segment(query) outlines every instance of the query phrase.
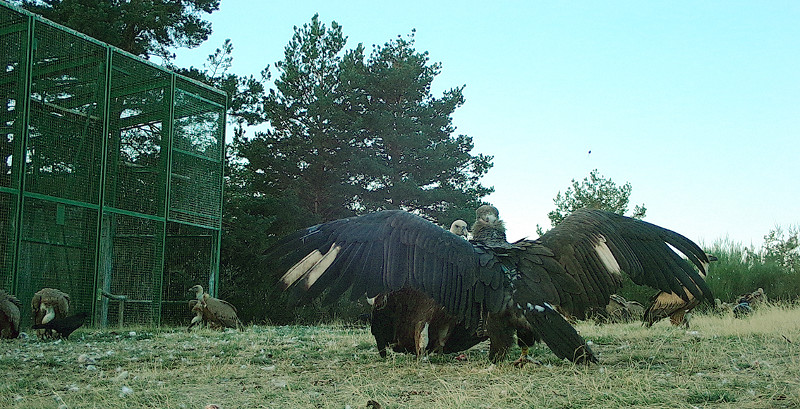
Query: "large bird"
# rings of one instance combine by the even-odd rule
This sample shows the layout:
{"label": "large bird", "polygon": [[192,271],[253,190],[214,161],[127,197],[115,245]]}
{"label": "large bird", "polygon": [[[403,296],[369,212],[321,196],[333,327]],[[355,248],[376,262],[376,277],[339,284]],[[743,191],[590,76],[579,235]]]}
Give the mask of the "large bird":
{"label": "large bird", "polygon": [[71,316],[55,318],[46,323],[34,324],[31,329],[53,330],[60,338],[66,339],[76,330],[83,325],[88,315],[85,311]]}
{"label": "large bird", "polygon": [[[56,318],[62,318],[67,316],[69,309],[70,298],[68,294],[57,289],[49,288],[43,288],[34,294],[31,301],[34,324],[46,324]],[[59,336],[57,332],[51,329],[36,330],[40,339],[49,338],[56,338]]]}
{"label": "large bird", "polygon": [[581,320],[591,308],[605,308],[610,296],[621,286],[623,271],[636,283],[681,294],[689,293],[699,299],[712,299],[710,290],[698,273],[672,249],[678,250],[703,272],[706,255],[697,245],[679,234],[652,224],[599,210],[578,210],[537,240],[524,239],[510,244],[506,239],[504,226],[494,206],[481,206],[477,211],[471,241],[466,241],[420,217],[404,211],[390,210],[329,222],[303,229],[280,240],[265,253],[267,261],[277,259],[276,267],[282,274],[278,283],[289,292],[291,299],[303,302],[327,293],[322,303],[334,301],[349,289],[353,300],[365,294],[368,298],[396,291],[418,291],[429,297],[455,318],[457,323],[475,337],[485,333],[490,341],[489,359],[500,361],[513,344],[515,332],[523,351],[522,360],[526,358],[528,345],[543,340],[557,356],[581,363],[596,360],[591,350],[573,328],[553,307]]}
{"label": "large bird", "polygon": [[[679,292],[662,290],[650,298],[650,304],[645,311],[642,320],[645,326],[650,327],[657,322],[665,318],[669,317],[670,321],[673,326],[689,327],[689,319],[691,311],[703,301],[703,300],[685,289]],[[709,262],[718,260],[714,255],[706,255],[706,259],[702,261],[703,265],[700,269],[700,277],[705,280],[708,269]]]}
{"label": "large bird", "polygon": [[[386,357],[386,347],[391,346],[394,351],[415,353],[418,357],[429,352],[449,353],[467,349],[487,338],[481,334],[476,334],[465,329],[463,325],[458,325],[458,319],[447,311],[431,297],[418,290],[407,288],[402,290],[381,294],[369,300],[373,307],[370,316],[371,331],[375,339],[380,357]],[[466,240],[469,234],[468,223],[459,219],[451,224],[449,231]]]}
{"label": "large bird", "polygon": [[8,294],[4,291],[0,289],[0,338],[7,339],[13,339],[19,337],[20,311],[22,304],[15,296]]}
{"label": "large bird", "polygon": [[195,315],[187,329],[187,331],[200,322],[204,322],[213,328],[233,328],[242,330],[243,326],[237,315],[237,311],[235,307],[227,301],[212,297],[208,293],[204,293],[203,287],[199,285],[195,285],[188,290],[195,293],[196,298],[190,302],[190,306]]}

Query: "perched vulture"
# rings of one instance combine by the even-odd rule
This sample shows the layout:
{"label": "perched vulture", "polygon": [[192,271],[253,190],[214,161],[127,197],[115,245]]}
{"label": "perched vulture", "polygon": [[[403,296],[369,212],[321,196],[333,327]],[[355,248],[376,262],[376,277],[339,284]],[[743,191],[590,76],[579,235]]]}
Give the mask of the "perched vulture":
{"label": "perched vulture", "polygon": [[[34,321],[34,325],[39,324],[46,324],[55,318],[62,318],[66,317],[69,310],[69,305],[70,299],[69,295],[57,289],[49,288],[44,288],[35,293],[32,299],[32,313]],[[40,339],[49,338],[55,338],[59,337],[57,331],[50,329],[41,329],[36,331]]]}
{"label": "perched vulture", "polygon": [[0,338],[7,339],[13,339],[18,337],[19,333],[20,315],[21,303],[15,296],[8,294],[4,291],[0,289]]}
{"label": "perched vulture", "polygon": [[[455,318],[459,330],[467,331],[469,342],[485,334],[490,340],[489,359],[500,361],[513,344],[515,332],[524,351],[520,360],[526,359],[528,345],[543,340],[557,356],[577,362],[596,361],[594,354],[571,325],[555,310],[554,306],[581,320],[590,308],[605,308],[610,296],[621,286],[624,271],[637,283],[699,299],[712,299],[710,290],[700,275],[672,249],[680,250],[703,274],[707,257],[697,245],[681,235],[649,223],[598,210],[578,210],[537,240],[524,239],[510,244],[506,239],[504,226],[495,207],[482,205],[477,211],[471,241],[466,241],[418,216],[400,210],[389,210],[325,223],[304,229],[285,237],[265,252],[266,262],[275,263],[280,275],[279,284],[289,291],[290,299],[303,302],[326,293],[322,303],[333,302],[349,289],[352,299],[365,295],[369,298],[398,291],[422,292]],[[444,350],[453,337],[443,339]],[[428,322],[428,337],[432,333]]]}
{"label": "perched vulture", "polygon": [[66,317],[57,317],[46,323],[34,324],[31,329],[37,329],[50,330],[55,332],[57,336],[66,339],[76,330],[83,325],[89,314],[82,312],[80,313]]}
{"label": "perched vulture", "polygon": [[237,310],[233,305],[226,301],[212,297],[207,293],[203,293],[203,287],[199,285],[195,285],[188,290],[195,293],[197,299],[190,301],[190,306],[195,315],[187,329],[187,331],[201,321],[206,323],[212,328],[230,328],[243,329],[243,326],[237,315]]}
{"label": "perched vulture", "polygon": [[[685,289],[679,292],[663,290],[651,297],[650,304],[645,311],[642,319],[645,326],[650,327],[655,323],[664,318],[669,317],[671,324],[675,326],[689,326],[687,313],[690,313],[695,307],[701,303],[701,299]],[[700,275],[703,281],[706,276],[709,262],[718,260],[715,256],[710,255],[706,255],[706,259],[702,261],[703,265],[700,269]]]}

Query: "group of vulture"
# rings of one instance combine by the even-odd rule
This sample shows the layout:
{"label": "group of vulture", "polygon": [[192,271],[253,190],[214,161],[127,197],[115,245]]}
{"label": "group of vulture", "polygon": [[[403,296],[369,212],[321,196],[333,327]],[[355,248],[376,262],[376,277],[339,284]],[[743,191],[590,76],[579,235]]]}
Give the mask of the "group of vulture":
{"label": "group of vulture", "polygon": [[[687,312],[702,302],[714,300],[705,280],[709,262],[715,260],[689,239],[673,231],[645,222],[602,210],[580,209],[538,239],[508,242],[498,209],[490,205],[479,206],[471,231],[465,221],[457,220],[447,231],[420,216],[400,210],[387,210],[315,225],[282,238],[262,255],[265,268],[273,272],[292,303],[302,303],[317,298],[329,304],[348,292],[353,301],[365,296],[372,307],[369,320],[380,356],[386,356],[386,349],[417,354],[461,352],[487,339],[490,343],[489,357],[494,363],[503,359],[516,340],[523,353],[514,363],[522,365],[529,360],[528,348],[536,342],[544,342],[556,356],[580,363],[596,362],[597,356],[569,322],[598,315],[610,321],[641,317],[647,327],[668,316],[674,325],[686,324]],[[66,329],[69,296],[55,289],[43,289],[33,297],[35,328],[41,328],[40,336],[68,336],[72,330]],[[194,296],[188,305],[193,314],[188,330],[202,323],[214,328],[243,328],[233,305],[205,293],[198,284],[190,289]],[[15,338],[19,332],[19,300],[0,291],[2,338]],[[617,295],[625,273],[636,283],[659,290],[647,308]]]}
{"label": "group of vulture", "polygon": [[[31,301],[33,324],[31,328],[37,331],[39,339],[49,339],[66,338],[82,325],[89,314],[83,312],[68,316],[70,299],[69,295],[57,289],[49,288],[43,288],[34,294]],[[20,334],[20,311],[22,305],[18,298],[0,289],[0,338],[7,339],[17,338]]]}
{"label": "group of vulture", "polygon": [[681,323],[686,312],[704,300],[714,301],[705,279],[710,257],[689,239],[675,232],[647,222],[600,210],[580,209],[536,240],[507,241],[504,224],[496,208],[487,204],[477,209],[470,240],[464,240],[466,223],[457,222],[447,231],[421,217],[405,211],[389,210],[319,224],[286,236],[265,253],[265,264],[282,274],[278,282],[295,302],[305,302],[318,297],[326,304],[348,292],[353,300],[365,296],[372,302],[371,328],[381,356],[389,345],[396,351],[420,353],[462,351],[488,338],[490,360],[501,361],[516,340],[523,353],[515,363],[527,362],[529,346],[542,340],[558,357],[577,362],[596,362],[595,353],[569,322],[605,311],[611,302],[627,302],[614,296],[623,283],[623,272],[635,282],[660,291],[642,313],[648,325],[668,316],[674,324]]}

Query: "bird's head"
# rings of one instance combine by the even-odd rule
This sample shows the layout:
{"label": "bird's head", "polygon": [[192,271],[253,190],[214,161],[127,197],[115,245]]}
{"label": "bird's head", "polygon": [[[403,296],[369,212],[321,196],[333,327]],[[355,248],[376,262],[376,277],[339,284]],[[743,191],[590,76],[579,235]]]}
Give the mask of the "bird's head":
{"label": "bird's head", "polygon": [[468,233],[469,231],[467,223],[464,221],[459,219],[454,221],[451,225],[449,231],[452,233],[462,237],[466,239],[468,238]]}
{"label": "bird's head", "polygon": [[481,205],[476,211],[476,221],[480,220],[489,223],[499,220],[499,212],[497,208],[491,205]]}
{"label": "bird's head", "polygon": [[476,211],[476,220],[472,228],[472,232],[473,240],[485,241],[489,240],[499,243],[504,243],[506,239],[504,223],[499,219],[499,212],[496,207],[489,205],[481,205]]}
{"label": "bird's head", "polygon": [[200,285],[195,285],[190,288],[189,288],[188,292],[194,294],[195,296],[198,300],[202,298],[203,292],[203,287]]}

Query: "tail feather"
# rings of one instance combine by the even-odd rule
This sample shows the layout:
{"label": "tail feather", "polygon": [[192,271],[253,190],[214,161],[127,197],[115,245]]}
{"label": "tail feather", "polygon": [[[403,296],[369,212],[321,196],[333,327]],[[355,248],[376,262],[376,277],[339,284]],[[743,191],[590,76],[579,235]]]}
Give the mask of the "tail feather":
{"label": "tail feather", "polygon": [[555,355],[562,359],[566,358],[575,363],[584,363],[597,362],[597,359],[590,347],[571,325],[565,320],[563,316],[553,309],[550,305],[545,304],[543,305],[537,305],[525,310],[525,315],[532,327],[538,338],[542,340],[551,350]]}

